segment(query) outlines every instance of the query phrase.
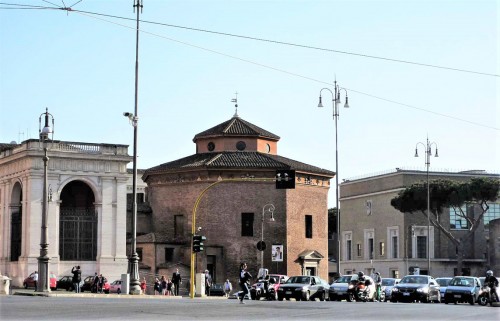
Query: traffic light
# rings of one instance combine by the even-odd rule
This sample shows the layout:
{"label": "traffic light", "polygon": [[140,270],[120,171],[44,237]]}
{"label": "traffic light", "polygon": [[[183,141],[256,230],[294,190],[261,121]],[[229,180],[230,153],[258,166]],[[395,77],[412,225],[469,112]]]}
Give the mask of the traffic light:
{"label": "traffic light", "polygon": [[295,187],[295,170],[277,170],[276,173],[276,189],[294,189]]}
{"label": "traffic light", "polygon": [[204,250],[204,246],[203,241],[207,240],[205,236],[197,235],[193,235],[193,252],[200,252]]}

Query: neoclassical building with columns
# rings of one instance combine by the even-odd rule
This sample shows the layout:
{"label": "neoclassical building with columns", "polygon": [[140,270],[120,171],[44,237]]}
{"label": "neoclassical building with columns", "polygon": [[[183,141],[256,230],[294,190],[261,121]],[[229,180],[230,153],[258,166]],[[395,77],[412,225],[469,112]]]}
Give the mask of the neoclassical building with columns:
{"label": "neoclassical building with columns", "polygon": [[[119,278],[121,274],[127,272],[126,231],[127,164],[133,159],[128,154],[128,145],[101,144],[61,141],[54,141],[48,145],[48,219],[47,223],[48,239],[49,272],[59,276],[69,275],[73,266],[80,265],[82,269],[82,277],[99,272],[111,280]],[[42,211],[42,197],[44,178],[43,148],[38,139],[30,139],[18,144],[0,144],[0,273],[11,277],[13,286],[22,286],[23,280],[32,272],[38,269],[38,258],[40,253]]]}

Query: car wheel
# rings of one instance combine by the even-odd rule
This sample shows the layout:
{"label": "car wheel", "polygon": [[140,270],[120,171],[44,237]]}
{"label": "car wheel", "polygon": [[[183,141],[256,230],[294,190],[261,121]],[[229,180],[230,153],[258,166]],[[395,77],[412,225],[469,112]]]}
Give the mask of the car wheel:
{"label": "car wheel", "polygon": [[290,297],[286,297],[286,300],[289,301],[290,301]]}
{"label": "car wheel", "polygon": [[283,301],[284,298],[283,297],[278,295],[278,297],[277,297],[279,301]]}
{"label": "car wheel", "polygon": [[24,288],[27,289],[28,287],[27,283],[24,283]]}
{"label": "car wheel", "polygon": [[319,297],[320,301],[325,301],[325,292],[323,292],[322,294],[321,292],[320,299]]}
{"label": "car wheel", "polygon": [[278,300],[278,296],[277,292],[275,292],[271,295],[271,299],[274,300]]}
{"label": "car wheel", "polygon": [[251,296],[251,300],[256,300],[256,295],[253,293],[251,293],[250,298]]}
{"label": "car wheel", "polygon": [[117,292],[117,294],[121,294],[121,289],[118,289]]}
{"label": "car wheel", "polygon": [[348,302],[352,302],[355,301],[354,293],[350,292],[349,294],[348,292],[347,300]]}
{"label": "car wheel", "polygon": [[473,296],[472,296],[469,301],[470,306],[471,305],[474,305],[475,304],[475,300]]}
{"label": "car wheel", "polygon": [[305,301],[309,301],[311,298],[310,293],[308,292],[306,292],[303,297],[304,302]]}

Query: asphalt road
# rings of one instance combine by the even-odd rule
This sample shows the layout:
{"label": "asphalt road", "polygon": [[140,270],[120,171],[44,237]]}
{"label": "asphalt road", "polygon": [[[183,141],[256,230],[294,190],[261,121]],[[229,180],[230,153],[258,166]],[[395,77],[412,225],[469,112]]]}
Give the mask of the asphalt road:
{"label": "asphalt road", "polygon": [[498,320],[500,315],[500,309],[493,307],[471,306],[467,304],[449,305],[442,304],[398,303],[325,302],[265,301],[248,301],[243,305],[236,300],[203,298],[190,299],[186,298],[173,299],[156,297],[132,297],[125,295],[118,295],[78,297],[70,296],[56,297],[24,296],[13,295],[9,296],[0,296],[0,320],[149,320],[336,320]]}

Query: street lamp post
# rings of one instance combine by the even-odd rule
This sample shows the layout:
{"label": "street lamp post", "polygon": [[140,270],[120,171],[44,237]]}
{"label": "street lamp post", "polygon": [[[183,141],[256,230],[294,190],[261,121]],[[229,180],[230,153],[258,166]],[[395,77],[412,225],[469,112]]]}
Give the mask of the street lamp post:
{"label": "street lamp post", "polygon": [[139,61],[138,57],[139,49],[139,15],[143,7],[143,0],[134,0],[134,10],[137,10],[136,26],[136,48],[135,71],[135,93],[134,114],[128,113],[124,113],[131,121],[132,126],[134,127],[133,156],[133,197],[132,228],[132,239],[131,250],[129,260],[128,272],[130,275],[130,290],[129,294],[137,295],[141,294],[139,275],[139,269],[138,265],[139,259],[136,249],[137,203],[137,147],[138,125],[138,71]]}
{"label": "street lamp post", "polygon": [[438,157],[438,153],[437,144],[434,142],[430,143],[429,139],[427,137],[425,146],[422,142],[417,142],[415,150],[415,157],[418,157],[418,145],[422,145],[425,149],[425,154],[426,158],[425,162],[426,166],[427,193],[427,224],[428,222],[427,231],[427,248],[428,270],[427,275],[431,275],[430,249],[430,196],[429,175],[430,159],[432,152],[432,147],[434,144],[435,152],[435,157]]}
{"label": "street lamp post", "polygon": [[[47,189],[48,183],[48,175],[47,171],[49,158],[47,155],[49,135],[52,135],[51,140],[53,140],[53,135],[54,119],[52,114],[48,113],[48,108],[46,108],[46,112],[41,114],[39,118],[39,138],[43,145],[44,153],[43,159],[44,167],[44,176],[42,196],[42,223],[41,221],[40,255],[38,258],[38,280],[36,286],[36,292],[51,292],[49,281],[49,271],[48,264],[50,259],[48,255],[48,230],[47,226],[48,216],[48,193]],[[42,130],[41,126],[42,116],[43,114],[45,118],[45,124]],[[52,118],[52,128],[49,124],[49,118]]]}
{"label": "street lamp post", "polygon": [[[263,244],[264,240],[264,218],[266,210],[271,214],[270,222],[274,222],[275,220],[273,215],[275,208],[276,207],[272,204],[266,204],[263,208],[262,212],[261,229],[261,244]],[[261,253],[261,268],[265,267],[264,266],[264,250],[262,250]]]}
{"label": "street lamp post", "polygon": [[340,92],[342,90],[344,90],[346,95],[344,107],[349,108],[347,92],[344,88],[339,87],[336,80],[334,82],[334,89],[333,93],[329,88],[321,88],[320,93],[318,107],[323,107],[322,102],[322,98],[321,94],[323,90],[330,92],[332,96],[333,116],[335,123],[335,135],[336,167],[335,175],[336,181],[336,200],[337,218],[336,220],[337,226],[337,273],[341,274],[340,265],[341,251],[340,234],[340,219],[339,196],[339,188],[338,157],[338,128],[337,123],[339,115],[338,105],[341,103]]}

